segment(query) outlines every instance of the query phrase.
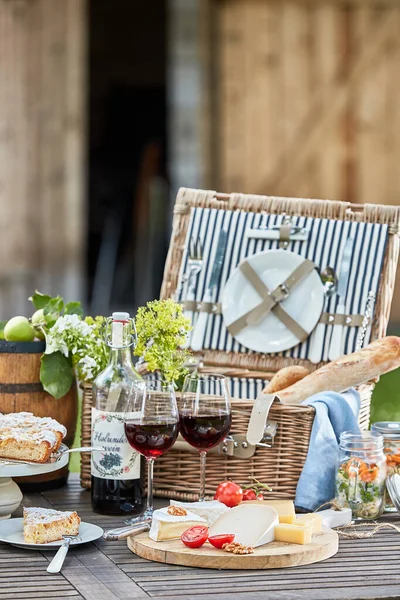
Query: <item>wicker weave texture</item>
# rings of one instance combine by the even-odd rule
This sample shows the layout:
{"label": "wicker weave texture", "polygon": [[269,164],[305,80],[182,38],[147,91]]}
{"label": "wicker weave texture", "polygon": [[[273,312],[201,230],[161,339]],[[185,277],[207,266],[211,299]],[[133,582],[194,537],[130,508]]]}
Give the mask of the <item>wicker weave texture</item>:
{"label": "wicker weave texture", "polygon": [[[399,247],[400,207],[379,205],[358,205],[337,201],[273,197],[234,193],[230,194],[221,194],[214,191],[181,188],[178,193],[174,210],[173,229],[164,274],[161,297],[166,298],[173,297],[177,288],[187,231],[190,220],[190,209],[195,207],[212,208],[223,210],[237,210],[271,214],[285,214],[291,216],[303,216],[372,223],[388,224],[390,233],[385,255],[382,273],[373,317],[371,341],[385,336],[389,318],[394,289]],[[222,367],[270,370],[276,371],[293,364],[301,364],[307,367],[310,371],[319,368],[323,363],[316,365],[307,360],[263,354],[255,352],[250,354],[231,353],[215,350],[208,350],[200,353],[206,364]]]}
{"label": "wicker weave texture", "polygon": [[[297,483],[306,459],[314,416],[314,408],[274,404],[269,415],[269,420],[277,422],[278,426],[273,448],[258,448],[254,456],[246,460],[223,455],[209,454],[207,458],[206,487],[207,494],[214,494],[217,484],[227,479],[232,479],[241,484],[247,484],[251,475],[267,483],[274,489],[271,498],[294,498]],[[156,496],[187,500],[196,500],[199,484],[199,457],[197,452],[177,450],[173,448],[169,452],[155,461],[154,472],[154,492]],[[233,419],[231,433],[246,433],[253,402],[241,400],[232,400]],[[90,445],[91,427],[92,386],[84,386],[82,405],[82,445]],[[373,389],[373,383],[360,386],[361,405],[359,420],[361,429],[368,429],[371,397]],[[87,488],[91,487],[90,454],[81,454],[81,486]]]}
{"label": "wicker weave texture", "polygon": [[[399,248],[400,207],[378,205],[358,205],[337,201],[271,197],[241,194],[222,194],[212,191],[180,188],[174,210],[173,230],[164,273],[161,298],[175,297],[190,217],[190,208],[195,207],[215,208],[222,210],[262,212],[270,214],[281,214],[362,222],[388,224],[390,232],[372,324],[372,339],[383,337],[386,333],[394,287]],[[254,456],[248,460],[210,454],[207,460],[207,492],[213,494],[217,484],[230,477],[241,483],[246,483],[250,474],[269,483],[274,489],[273,497],[294,497],[297,482],[306,458],[315,410],[302,406],[273,406],[269,419],[278,422],[278,431],[273,448],[258,448]],[[197,453],[173,449],[155,462],[155,494],[159,496],[196,500],[199,481],[199,459]],[[231,353],[212,350],[200,353],[202,362],[211,369],[232,376],[270,379],[271,373],[293,364],[304,364],[310,371],[320,367],[304,360],[254,353],[249,354]],[[245,433],[253,402],[240,400],[234,402],[232,433]],[[373,384],[365,384],[359,388],[361,404],[359,420],[362,429],[368,429]],[[90,443],[90,415],[92,400],[91,386],[85,386],[83,397],[82,434],[82,444]],[[82,455],[81,483],[85,487],[90,487],[90,457]]]}

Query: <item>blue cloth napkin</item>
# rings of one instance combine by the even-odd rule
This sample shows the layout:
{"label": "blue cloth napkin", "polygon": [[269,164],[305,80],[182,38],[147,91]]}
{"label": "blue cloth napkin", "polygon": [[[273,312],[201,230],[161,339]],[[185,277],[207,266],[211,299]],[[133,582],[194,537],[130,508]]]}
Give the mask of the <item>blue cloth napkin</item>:
{"label": "blue cloth napkin", "polygon": [[360,405],[360,396],[356,390],[352,389],[340,394],[333,392],[325,392],[314,395],[301,404],[314,407],[316,411],[311,434],[309,448],[305,464],[297,486],[295,501],[295,506],[312,512],[322,504],[329,501],[335,497],[335,475],[338,464],[339,450],[339,440],[341,432],[350,430],[359,433],[358,416]]}

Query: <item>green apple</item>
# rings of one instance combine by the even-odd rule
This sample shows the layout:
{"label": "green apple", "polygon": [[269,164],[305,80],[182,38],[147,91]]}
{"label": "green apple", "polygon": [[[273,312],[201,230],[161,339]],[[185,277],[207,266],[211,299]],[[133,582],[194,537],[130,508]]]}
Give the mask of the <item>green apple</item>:
{"label": "green apple", "polygon": [[36,338],[40,339],[41,340],[45,340],[45,336],[43,332],[40,328],[41,325],[45,325],[44,311],[43,309],[39,309],[33,314],[31,318],[31,322],[34,327],[35,334]]}
{"label": "green apple", "polygon": [[4,329],[4,336],[7,341],[24,342],[32,341],[35,337],[35,333],[34,329],[27,318],[22,316],[16,316],[9,320],[6,325]]}

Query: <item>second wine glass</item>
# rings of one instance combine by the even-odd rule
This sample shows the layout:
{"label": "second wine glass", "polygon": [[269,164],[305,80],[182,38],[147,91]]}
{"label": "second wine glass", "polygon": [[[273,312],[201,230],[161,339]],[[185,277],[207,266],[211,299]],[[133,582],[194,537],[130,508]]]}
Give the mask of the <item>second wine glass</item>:
{"label": "second wine glass", "polygon": [[[179,429],[179,417],[175,394],[172,385],[163,385],[159,382],[142,382],[135,384],[126,407],[125,422],[125,434],[130,445],[147,459],[147,506],[145,512],[140,518],[140,520],[153,517],[153,468],[154,460],[168,451],[176,441]],[[138,519],[133,518],[126,521],[127,524],[135,523]]]}
{"label": "second wine glass", "polygon": [[206,463],[207,451],[221,442],[229,433],[231,425],[231,413],[230,400],[224,376],[215,374],[203,375],[189,374],[185,379],[179,404],[179,412],[180,432],[183,438],[192,446],[199,450],[200,456],[200,486],[199,501],[205,500]]}

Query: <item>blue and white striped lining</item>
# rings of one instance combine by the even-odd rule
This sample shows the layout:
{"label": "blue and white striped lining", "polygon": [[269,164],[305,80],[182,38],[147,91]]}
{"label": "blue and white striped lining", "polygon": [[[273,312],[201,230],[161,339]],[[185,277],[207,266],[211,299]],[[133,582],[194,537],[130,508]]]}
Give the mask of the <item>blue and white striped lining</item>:
{"label": "blue and white striped lining", "polygon": [[[355,239],[354,248],[346,301],[346,314],[363,314],[369,290],[377,294],[388,235],[388,225],[363,223],[306,217],[293,217],[292,225],[304,227],[309,231],[308,241],[304,242],[289,242],[288,250],[311,260],[322,269],[327,266],[332,266],[338,273],[345,243],[350,233]],[[187,270],[189,239],[193,237],[200,237],[203,245],[203,267],[197,278],[196,301],[201,301],[204,297],[211,274],[220,230],[223,228],[228,231],[228,238],[221,278],[213,300],[220,303],[225,283],[241,261],[255,254],[268,249],[279,249],[279,241],[246,238],[245,231],[249,228],[269,227],[281,224],[283,216],[239,211],[228,211],[204,208],[193,208],[191,214],[182,261],[177,296],[177,301],[184,301],[187,295],[187,283],[182,281],[183,275]],[[225,327],[222,315],[209,315],[203,341],[203,349],[231,351],[241,353],[252,353],[252,351],[241,345],[229,334]],[[309,338],[304,342],[278,355],[282,356],[306,359],[309,348]],[[345,336],[344,351],[347,355],[355,350],[358,328],[349,326]],[[326,326],[324,345],[322,360],[327,361],[331,326]],[[325,310],[331,312],[335,311],[338,299],[336,295],[328,301]]]}
{"label": "blue and white striped lining", "polygon": [[[226,377],[227,387],[231,398],[240,399],[255,400],[264,388],[266,384],[265,380],[258,378],[248,378]],[[153,382],[161,382],[161,375],[157,372],[155,373],[148,373],[145,375],[145,379]]]}

